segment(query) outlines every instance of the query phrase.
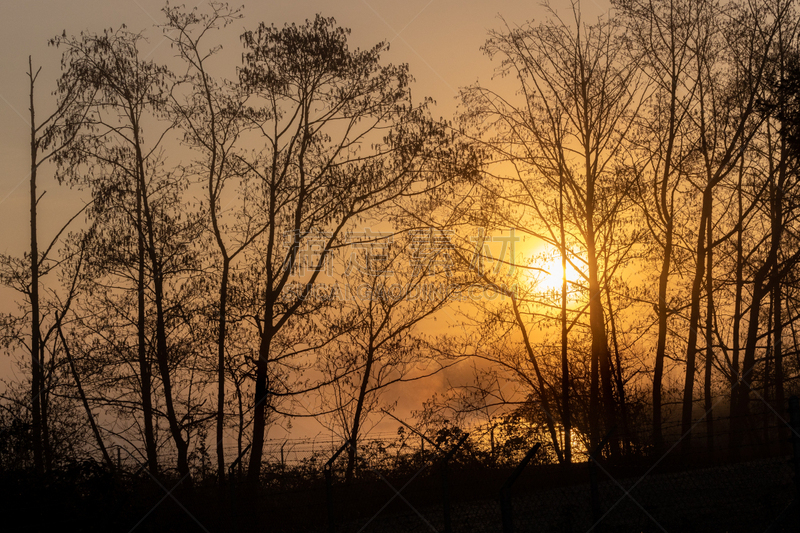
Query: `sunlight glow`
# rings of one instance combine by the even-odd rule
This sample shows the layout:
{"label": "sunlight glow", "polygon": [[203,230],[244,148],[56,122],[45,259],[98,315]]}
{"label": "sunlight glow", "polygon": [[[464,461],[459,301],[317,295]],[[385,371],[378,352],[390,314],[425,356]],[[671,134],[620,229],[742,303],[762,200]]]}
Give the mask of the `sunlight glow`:
{"label": "sunlight glow", "polygon": [[[562,287],[563,274],[561,260],[558,256],[541,267],[548,273],[542,273],[538,276],[537,283],[539,289],[546,292],[559,292]],[[578,282],[580,278],[580,273],[573,268],[573,266],[567,263],[566,275],[569,289],[573,283]]]}

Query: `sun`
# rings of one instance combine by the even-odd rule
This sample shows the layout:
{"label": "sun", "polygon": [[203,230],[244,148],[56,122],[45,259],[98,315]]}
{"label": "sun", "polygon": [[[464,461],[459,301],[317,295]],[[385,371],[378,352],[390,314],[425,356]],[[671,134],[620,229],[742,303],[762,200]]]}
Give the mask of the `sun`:
{"label": "sun", "polygon": [[[532,293],[547,294],[561,294],[563,278],[562,261],[560,250],[556,247],[547,244],[531,245],[520,258],[520,265],[526,265],[522,268],[523,273],[520,280]],[[569,293],[573,293],[585,278],[581,270],[575,268],[568,260],[566,267],[567,288]],[[580,261],[580,255],[569,252],[574,260]]]}
{"label": "sun", "polygon": [[[560,257],[557,257],[547,262],[541,267],[543,271],[537,280],[537,285],[540,290],[544,292],[560,292],[562,288],[563,278],[564,273]],[[566,276],[569,290],[573,284],[579,280],[581,276],[579,272],[569,263],[566,264]]]}

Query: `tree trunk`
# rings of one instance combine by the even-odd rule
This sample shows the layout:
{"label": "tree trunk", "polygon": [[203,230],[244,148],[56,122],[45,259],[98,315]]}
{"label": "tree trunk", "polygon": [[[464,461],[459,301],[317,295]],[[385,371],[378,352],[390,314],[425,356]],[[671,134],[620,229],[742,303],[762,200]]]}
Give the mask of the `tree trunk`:
{"label": "tree trunk", "polygon": [[671,264],[672,246],[672,234],[673,230],[671,217],[667,223],[665,238],[664,256],[662,262],[661,272],[659,278],[658,305],[658,334],[654,368],[652,396],[653,404],[652,421],[653,442],[657,449],[661,449],[664,445],[662,429],[662,394],[664,366],[668,323],[667,292]]}
{"label": "tree trunk", "polygon": [[547,397],[546,384],[542,375],[536,358],[531,345],[527,330],[520,314],[515,296],[511,295],[511,302],[517,323],[520,328],[527,354],[534,368],[539,388],[539,395],[546,418],[548,430],[550,434],[554,449],[558,459],[559,463],[564,463],[564,458],[560,449],[558,436],[555,428],[555,424]]}
{"label": "tree trunk", "polygon": [[706,420],[707,442],[707,452],[712,454],[714,447],[714,428],[712,387],[713,353],[713,321],[714,311],[713,288],[713,238],[712,211],[710,210],[707,220],[706,240],[706,296],[707,296],[705,333],[706,341],[704,388],[704,403]]}
{"label": "tree trunk", "polygon": [[[241,385],[238,381],[234,381],[236,389],[238,412],[239,425],[237,433],[237,457],[241,458],[243,451],[244,427],[245,427],[243,397],[241,389]],[[242,475],[243,461],[240,459],[237,463],[238,475],[240,479]]]}
{"label": "tree trunk", "polygon": [[[781,284],[779,280],[776,280],[773,289],[773,330],[774,338],[773,343],[774,365],[775,409],[777,413],[781,413],[785,412],[785,398],[783,368],[782,339],[783,328],[782,319],[782,305]],[[785,450],[789,441],[788,434],[784,425],[778,421],[778,441],[780,450]]]}
{"label": "tree trunk", "polygon": [[753,285],[753,290],[749,316],[747,336],[741,374],[735,388],[731,417],[731,446],[735,451],[740,447],[743,441],[744,433],[748,428],[748,412],[752,375],[755,365],[755,354],[757,346],[761,302],[769,291],[764,287],[764,282],[768,268],[766,262],[756,273]]}
{"label": "tree trunk", "polygon": [[96,423],[85,393],[70,350],[60,325],[58,327],[58,334],[64,347],[64,351],[74,380],[79,393],[79,397],[88,419],[91,429],[102,455],[104,460],[108,467],[110,472],[115,472],[115,465],[108,452]]}
{"label": "tree trunk", "polygon": [[[767,344],[764,357],[764,367],[762,379],[762,401],[764,405],[762,407],[762,425],[764,444],[768,452],[769,446],[769,428],[771,420],[771,415],[770,408],[771,404],[770,383],[770,378],[772,371],[772,359],[773,357],[772,334],[767,334]],[[770,291],[769,296],[769,305],[766,318],[768,324],[767,329],[770,333],[770,321],[773,319],[774,291]]]}
{"label": "tree trunk", "polygon": [[225,356],[227,305],[229,275],[230,259],[224,255],[219,301],[219,310],[220,316],[219,320],[218,341],[218,380],[217,403],[216,438],[218,481],[223,485],[225,480],[224,437],[224,411],[225,389]]}
{"label": "tree trunk", "polygon": [[[616,426],[616,413],[611,370],[611,361],[605,325],[604,312],[602,304],[602,292],[599,282],[597,258],[595,253],[594,232],[589,231],[588,256],[589,283],[590,295],[590,326],[592,337],[592,376],[590,404],[590,426],[594,422],[594,436],[597,440],[592,442],[592,446],[598,445],[600,437],[598,429],[600,399],[599,395],[598,372],[602,388],[602,400],[604,424],[606,433]],[[609,443],[612,455],[618,455],[618,438],[612,437]]]}
{"label": "tree trunk", "polygon": [[40,342],[39,347],[40,390],[40,399],[42,431],[41,437],[45,471],[48,472],[52,470],[52,450],[49,435],[49,426],[48,422],[49,416],[49,389],[48,380],[50,373],[45,373],[45,346]]}
{"label": "tree trunk", "polygon": [[562,280],[561,309],[561,344],[562,386],[562,424],[564,432],[564,461],[567,465],[572,463],[571,428],[571,415],[569,401],[569,383],[570,379],[568,355],[568,328],[567,305],[567,263],[563,197],[563,175],[559,175],[561,179],[559,190],[559,219],[561,246]]}
{"label": "tree trunk", "polygon": [[189,476],[190,472],[188,462],[188,441],[183,438],[181,428],[178,422],[174,407],[172,387],[169,365],[163,305],[163,287],[160,273],[154,277],[156,308],[156,352],[164,393],[164,398],[167,411],[167,416],[171,435],[175,443],[177,451],[177,467],[180,475],[190,481]]}
{"label": "tree trunk", "polygon": [[41,395],[43,390],[42,375],[42,369],[40,365],[40,330],[39,287],[39,258],[37,232],[37,172],[38,142],[36,136],[34,101],[34,84],[35,76],[32,71],[32,60],[29,55],[30,101],[30,121],[31,133],[30,146],[31,160],[30,183],[30,264],[31,281],[30,290],[31,314],[31,343],[30,347],[32,438],[34,462],[34,468],[37,474],[41,475],[44,471],[43,442],[42,436],[43,432],[42,425],[47,423],[42,417]]}
{"label": "tree trunk", "polygon": [[145,176],[144,161],[141,149],[139,124],[132,119],[132,127],[138,178],[140,183],[141,197],[146,233],[147,252],[149,256],[152,274],[156,312],[156,357],[162,382],[169,429],[177,451],[177,469],[182,478],[191,481],[189,477],[190,473],[188,462],[188,441],[183,438],[181,428],[174,407],[166,332],[164,305],[163,270],[156,248],[154,221],[149,206]]}
{"label": "tree trunk", "polygon": [[265,321],[259,348],[259,356],[256,362],[255,390],[253,416],[253,436],[247,478],[248,483],[254,486],[258,483],[260,476],[261,463],[263,454],[264,435],[266,423],[266,410],[269,394],[268,365],[272,331],[272,315],[268,313]]}
{"label": "tree trunk", "polygon": [[742,181],[744,173],[744,161],[741,162],[737,189],[738,219],[740,223],[736,232],[737,238],[737,245],[735,275],[735,296],[732,333],[732,349],[730,375],[731,375],[730,386],[729,415],[734,414],[735,394],[739,378],[740,338],[742,311],[744,257],[743,246],[744,222],[742,219],[744,215],[742,187]]}
{"label": "tree trunk", "polygon": [[691,438],[694,384],[695,380],[698,331],[699,325],[700,303],[702,292],[702,284],[705,268],[705,231],[710,212],[712,199],[710,186],[706,186],[704,193],[700,224],[698,228],[698,235],[696,255],[696,266],[691,295],[691,306],[686,357],[686,365],[683,397],[681,430],[682,434],[682,449],[686,454],[691,448]]}
{"label": "tree trunk", "polygon": [[623,449],[626,454],[630,454],[631,437],[629,429],[628,418],[628,411],[625,394],[621,360],[619,350],[614,314],[611,300],[609,287],[607,287],[606,293],[607,297],[607,301],[615,359],[616,372],[614,375],[618,392],[621,412],[621,416],[623,443]]}
{"label": "tree trunk", "polygon": [[364,373],[357,400],[356,409],[354,415],[350,439],[350,447],[348,451],[348,459],[345,476],[345,481],[350,481],[353,477],[355,465],[357,446],[363,407],[367,391],[368,383],[370,378],[372,366],[374,362],[374,349],[371,341],[367,352],[367,356]]}
{"label": "tree trunk", "polygon": [[137,321],[138,357],[141,385],[141,393],[143,417],[145,447],[149,470],[154,476],[158,476],[158,464],[153,422],[151,371],[151,363],[147,354],[146,329],[145,288],[145,259],[144,226],[142,207],[142,193],[140,180],[137,180],[136,188],[137,202],[138,261],[137,286],[137,300],[138,312]]}

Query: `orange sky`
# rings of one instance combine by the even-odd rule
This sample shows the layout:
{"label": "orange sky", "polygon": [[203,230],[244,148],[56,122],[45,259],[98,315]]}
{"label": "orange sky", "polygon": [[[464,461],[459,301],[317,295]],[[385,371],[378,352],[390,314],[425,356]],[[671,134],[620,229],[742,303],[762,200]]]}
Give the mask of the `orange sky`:
{"label": "orange sky", "polygon": [[[538,3],[519,0],[409,0],[402,2],[390,0],[285,0],[245,3],[244,19],[225,31],[220,40],[224,45],[221,75],[232,76],[242,50],[237,38],[243,28],[254,28],[261,20],[282,26],[286,22],[299,22],[318,13],[336,18],[339,24],[352,29],[351,43],[364,48],[384,39],[391,42],[391,49],[384,59],[394,63],[408,62],[417,81],[414,90],[416,97],[431,96],[439,103],[433,113],[449,118],[454,115],[458,88],[479,81],[487,83],[494,67],[479,50],[486,38],[487,30],[502,28],[499,13],[512,25],[543,16],[544,10]],[[42,66],[37,95],[37,106],[41,117],[52,109],[52,93],[59,70],[60,51],[47,46],[47,40],[63,31],[73,35],[83,31],[97,32],[125,23],[131,31],[147,30],[151,48],[143,51],[158,59],[169,57],[170,50],[153,24],[161,21],[161,0],[104,1],[100,0],[31,0],[26,2],[8,1],[0,3],[0,157],[3,161],[0,173],[0,224],[5,230],[0,237],[0,252],[18,254],[25,248],[27,239],[24,227],[28,214],[28,195],[25,185],[29,165],[27,59],[32,54],[35,65]],[[77,196],[64,189],[55,190],[47,185],[46,169],[41,180],[44,189],[52,189],[41,205],[42,211],[53,215],[42,219],[42,238],[46,237],[69,211],[65,200],[75,201]],[[606,0],[583,1],[584,16],[589,20],[608,9]],[[567,11],[570,4],[564,0],[554,0],[553,6]]]}
{"label": "orange sky", "polygon": [[[352,28],[351,46],[368,47],[384,39],[391,42],[390,52],[383,57],[386,62],[407,63],[417,81],[413,89],[416,100],[428,95],[438,102],[432,114],[450,119],[455,115],[457,88],[479,81],[489,83],[494,65],[478,50],[487,37],[487,30],[503,28],[499,13],[512,26],[542,16],[545,12],[538,2],[518,0],[352,0],[325,1],[321,0],[263,1],[245,3],[243,19],[218,35],[223,46],[220,76],[233,77],[239,61],[241,46],[237,38],[244,28],[254,28],[262,21],[280,26],[287,22],[300,22],[317,14],[335,17],[340,26]],[[158,60],[169,58],[172,53],[154,23],[161,22],[162,0],[31,0],[27,1],[7,0],[0,5],[0,190],[0,253],[21,255],[29,244],[29,127],[27,65],[29,54],[42,70],[37,86],[37,113],[44,118],[54,109],[52,93],[59,70],[60,51],[46,45],[48,39],[64,31],[70,36],[85,31],[96,32],[126,24],[131,31],[146,30],[150,46],[142,51]],[[40,191],[47,191],[40,204],[40,243],[48,243],[57,230],[82,203],[81,194],[55,184],[51,177],[52,169],[44,167],[40,175]],[[590,21],[609,8],[606,0],[582,2],[585,20]],[[0,311],[12,311],[14,293],[0,288]],[[422,386],[423,396],[442,385],[444,376]],[[10,376],[9,357],[0,358],[0,376]],[[567,0],[554,0],[553,7],[565,13],[571,6]],[[401,401],[400,412],[420,408],[416,397],[413,405]],[[206,2],[198,2],[201,10]]]}

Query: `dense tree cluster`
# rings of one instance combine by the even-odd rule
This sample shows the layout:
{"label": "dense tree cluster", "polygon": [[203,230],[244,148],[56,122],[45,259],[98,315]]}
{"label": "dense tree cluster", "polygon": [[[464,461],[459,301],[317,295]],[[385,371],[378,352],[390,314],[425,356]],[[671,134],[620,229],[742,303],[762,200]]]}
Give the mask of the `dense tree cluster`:
{"label": "dense tree cluster", "polygon": [[[52,112],[43,122],[33,110],[37,73],[30,62],[31,246],[24,258],[2,256],[0,281],[20,292],[19,312],[1,316],[2,346],[19,359],[25,380],[7,383],[4,395],[2,467],[23,466],[44,473],[73,458],[94,457],[114,471],[111,445],[123,449],[157,476],[173,466],[182,478],[191,477],[191,459],[211,442],[220,483],[235,457],[244,458],[250,482],[260,479],[267,428],[298,416],[315,417],[349,446],[345,476],[355,476],[358,444],[392,392],[417,390],[412,382],[470,367],[470,376],[427,401],[417,422],[432,432],[456,424],[486,428],[495,449],[495,427],[516,436],[536,431],[559,462],[570,463],[614,430],[609,453],[617,457],[680,440],[685,451],[700,419],[710,448],[735,447],[776,421],[800,374],[798,265],[800,19],[791,0],[729,1],[617,0],[609,15],[588,24],[575,3],[569,15],[493,30],[482,51],[497,64],[498,80],[461,89],[461,108],[452,122],[430,118],[431,100],[413,101],[409,68],[384,63],[385,42],[363,50],[348,46],[349,31],[322,17],[279,28],[264,23],[240,36],[244,52],[234,80],[217,75],[222,50],[212,40],[242,14],[215,2],[204,12],[166,6],[161,29],[174,54],[163,63],[140,53],[143,35],[121,28],[52,39],[63,60]],[[43,169],[86,195],[86,205],[43,247],[37,228],[38,183]]]}

